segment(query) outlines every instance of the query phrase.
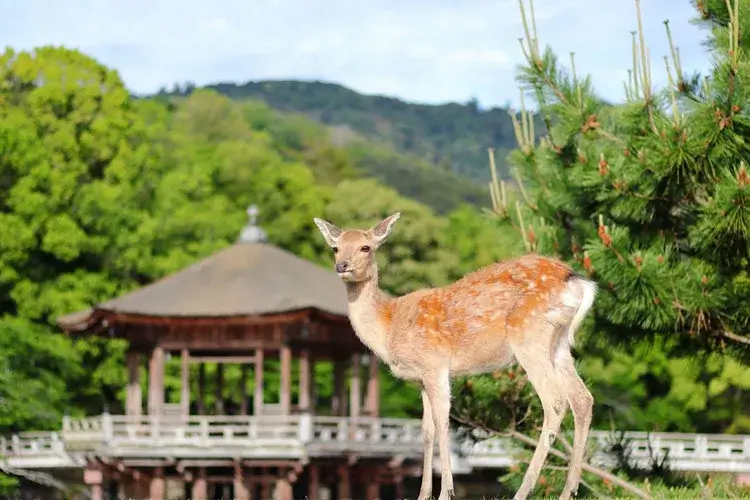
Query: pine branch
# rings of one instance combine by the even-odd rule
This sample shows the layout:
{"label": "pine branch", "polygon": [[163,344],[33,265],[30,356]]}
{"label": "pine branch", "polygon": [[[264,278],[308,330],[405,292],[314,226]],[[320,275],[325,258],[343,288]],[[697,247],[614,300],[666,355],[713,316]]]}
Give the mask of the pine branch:
{"label": "pine branch", "polygon": [[648,49],[645,45],[645,40],[642,23],[642,18],[640,4],[640,0],[635,0],[638,25],[638,30],[640,43],[641,63],[642,71],[641,71],[643,95],[649,115],[649,121],[654,132],[658,133],[654,117],[652,89],[651,86],[652,83],[650,69],[650,59],[648,53]]}
{"label": "pine branch", "polygon": [[744,337],[736,334],[730,331],[724,331],[720,333],[723,337],[733,341],[747,345],[750,345],[750,338]]}
{"label": "pine branch", "polygon": [[681,62],[679,54],[679,49],[674,45],[669,24],[669,20],[665,20],[664,23],[667,34],[668,42],[670,49],[671,54],[675,69],[677,86],[678,90],[682,91],[684,87],[684,74],[683,74]]}
{"label": "pine branch", "polygon": [[729,51],[730,67],[728,83],[727,112],[732,117],[735,113],[733,103],[734,96],[736,88],[736,79],[739,66],[739,19],[739,0],[734,0],[734,10],[729,0],[725,0],[730,19],[728,28],[730,44]]}
{"label": "pine branch", "polygon": [[[537,441],[526,435],[515,430],[510,430],[506,432],[501,432],[491,428],[481,423],[462,418],[455,415],[450,415],[453,420],[463,425],[486,432],[489,436],[500,437],[509,437],[524,444],[534,447],[537,445]],[[636,486],[605,470],[591,465],[584,461],[582,467],[584,471],[591,473],[602,479],[607,480],[640,498],[650,500],[650,495]],[[555,448],[551,448],[548,453],[568,462],[570,461],[570,456]]]}

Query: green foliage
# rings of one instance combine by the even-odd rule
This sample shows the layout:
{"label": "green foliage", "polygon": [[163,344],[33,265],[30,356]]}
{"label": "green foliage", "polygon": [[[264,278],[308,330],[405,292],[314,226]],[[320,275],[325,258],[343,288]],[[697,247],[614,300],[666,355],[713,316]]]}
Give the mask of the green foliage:
{"label": "green foliage", "polygon": [[67,381],[83,380],[84,370],[78,363],[79,357],[69,340],[58,334],[51,334],[43,328],[20,318],[6,317],[0,320],[0,350],[1,355],[0,382],[0,429],[11,432],[26,430],[33,426],[39,429],[57,429],[63,415],[68,409],[71,402],[67,388]]}
{"label": "green foliage", "polygon": [[607,428],[675,432],[744,433],[750,428],[750,422],[742,408],[747,404],[747,394],[750,389],[750,370],[735,359],[717,353],[695,356],[680,354],[678,340],[659,337],[652,344],[637,343],[630,347],[615,349],[604,343],[589,342],[580,359],[580,371],[595,398],[594,427]]}
{"label": "green foliage", "polygon": [[460,204],[467,203],[477,206],[487,205],[488,192],[484,187],[444,169],[437,169],[423,159],[411,154],[403,154],[383,145],[377,145],[365,140],[359,139],[349,141],[342,147],[363,173],[387,185],[394,187],[401,195],[421,202],[441,213],[457,208]]}

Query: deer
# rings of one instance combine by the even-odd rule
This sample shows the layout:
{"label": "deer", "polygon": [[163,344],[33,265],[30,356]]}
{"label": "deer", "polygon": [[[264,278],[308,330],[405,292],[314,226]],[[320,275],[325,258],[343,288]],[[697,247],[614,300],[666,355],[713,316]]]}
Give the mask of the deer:
{"label": "deer", "polygon": [[568,265],[559,260],[532,253],[494,263],[466,274],[449,285],[422,289],[399,296],[391,296],[380,289],[376,250],[385,242],[401,214],[396,212],[367,229],[342,229],[323,219],[314,218],[314,222],[334,254],[334,270],[345,285],[350,323],[361,342],[388,366],[394,376],[417,383],[421,390],[423,413],[421,426],[424,454],[419,500],[432,499],[432,471],[436,437],[440,459],[441,483],[439,500],[448,500],[454,496],[450,449],[451,380],[455,377],[488,373],[518,363],[525,371],[543,406],[543,423],[540,437],[521,484],[513,499],[525,500],[533,489],[568,408],[574,415],[574,440],[565,484],[559,499],[566,500],[576,493],[581,477],[586,442],[592,418],[594,399],[577,372],[571,351],[576,333],[594,302],[597,292],[597,283],[578,274]]}

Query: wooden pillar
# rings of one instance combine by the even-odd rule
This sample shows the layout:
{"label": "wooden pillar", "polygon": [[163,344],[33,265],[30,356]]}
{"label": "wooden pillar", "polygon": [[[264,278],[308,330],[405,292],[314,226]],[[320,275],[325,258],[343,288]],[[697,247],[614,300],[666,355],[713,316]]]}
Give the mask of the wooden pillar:
{"label": "wooden pillar", "polygon": [[261,499],[264,500],[271,498],[271,484],[273,479],[263,477],[261,485]]}
{"label": "wooden pillar", "polygon": [[204,467],[200,467],[197,471],[196,477],[194,479],[191,490],[192,496],[191,495],[192,500],[208,500],[208,485],[206,475],[206,471]]}
{"label": "wooden pillar", "polygon": [[337,416],[342,416],[346,415],[346,410],[347,406],[346,399],[345,372],[345,366],[343,362],[337,359],[334,363],[334,367],[333,371],[334,381],[332,404],[332,415]]}
{"label": "wooden pillar", "polygon": [[287,477],[280,477],[276,482],[274,500],[293,500],[293,489],[291,483]]}
{"label": "wooden pillar", "polygon": [[280,350],[280,404],[282,413],[286,415],[290,413],[291,405],[291,364],[292,358],[290,346],[283,345]]}
{"label": "wooden pillar", "polygon": [[378,500],[380,496],[380,483],[374,479],[367,482],[366,493],[366,500]]}
{"label": "wooden pillar", "polygon": [[134,474],[135,488],[135,493],[134,498],[148,498],[149,494],[149,485],[147,479],[144,474],[139,473],[137,470]]}
{"label": "wooden pillar", "polygon": [[142,394],[140,380],[140,353],[128,349],[127,355],[128,383],[126,395],[126,414],[129,416],[140,416],[142,413]]}
{"label": "wooden pillar", "polygon": [[240,415],[247,415],[249,407],[249,399],[247,389],[248,368],[247,364],[243,363],[240,367],[240,384],[239,384],[241,393],[240,398],[241,403],[240,410]]}
{"label": "wooden pillar", "polygon": [[338,467],[338,496],[337,494],[339,500],[350,500],[352,497],[351,493],[350,474],[350,469],[347,464],[343,464]]}
{"label": "wooden pillar", "polygon": [[90,487],[91,493],[90,500],[104,500],[103,477],[103,473],[101,469],[95,466],[87,466],[84,472],[84,483]]}
{"label": "wooden pillar", "polygon": [[164,472],[162,466],[154,468],[150,483],[149,492],[150,500],[164,500],[166,491],[165,490],[165,485]]}
{"label": "wooden pillar", "polygon": [[190,413],[190,373],[189,366],[190,358],[188,349],[184,348],[181,351],[181,404],[183,415],[188,416]]}
{"label": "wooden pillar", "polygon": [[206,471],[204,467],[199,467],[196,471],[192,486],[191,497],[190,495],[191,500],[208,500],[208,492],[206,476]]}
{"label": "wooden pillar", "polygon": [[309,349],[302,349],[300,353],[299,406],[301,412],[312,412],[312,407],[311,403],[312,393],[311,389],[312,385],[312,378],[310,353]]}
{"label": "wooden pillar", "polygon": [[217,363],[216,370],[216,376],[215,399],[215,411],[216,415],[224,415],[225,411],[224,410],[223,389],[224,383],[224,367],[222,363]]}
{"label": "wooden pillar", "polygon": [[404,493],[403,480],[403,475],[399,472],[395,477],[395,495],[397,499],[400,499],[405,497]]}
{"label": "wooden pillar", "polygon": [[236,500],[250,500],[250,492],[245,481],[242,465],[239,461],[235,461],[234,466],[234,494],[233,498]]}
{"label": "wooden pillar", "polygon": [[379,417],[380,400],[379,385],[379,359],[371,354],[368,369],[367,394],[367,412],[372,417]]}
{"label": "wooden pillar", "polygon": [[319,500],[320,478],[320,472],[318,464],[309,464],[308,491],[307,500]]}
{"label": "wooden pillar", "polygon": [[148,397],[149,404],[148,409],[150,415],[161,415],[164,398],[164,352],[162,346],[157,346],[153,349],[149,363],[149,399]]}
{"label": "wooden pillar", "polygon": [[255,356],[255,367],[254,380],[255,384],[254,391],[254,415],[261,415],[263,411],[264,380],[264,352],[262,348],[257,348]]}
{"label": "wooden pillar", "polygon": [[350,390],[350,416],[355,418],[360,416],[361,404],[361,373],[360,354],[353,354],[351,361]]}

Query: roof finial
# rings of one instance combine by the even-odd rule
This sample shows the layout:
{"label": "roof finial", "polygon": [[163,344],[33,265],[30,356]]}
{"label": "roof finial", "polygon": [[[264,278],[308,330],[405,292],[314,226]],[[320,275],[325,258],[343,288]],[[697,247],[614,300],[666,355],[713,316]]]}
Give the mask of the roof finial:
{"label": "roof finial", "polygon": [[246,211],[249,217],[249,224],[243,228],[239,237],[239,241],[242,243],[261,243],[267,241],[267,234],[257,224],[257,218],[259,211],[256,205],[253,204],[248,207]]}

